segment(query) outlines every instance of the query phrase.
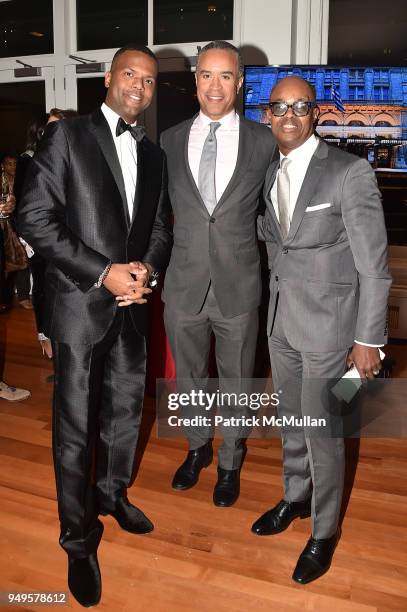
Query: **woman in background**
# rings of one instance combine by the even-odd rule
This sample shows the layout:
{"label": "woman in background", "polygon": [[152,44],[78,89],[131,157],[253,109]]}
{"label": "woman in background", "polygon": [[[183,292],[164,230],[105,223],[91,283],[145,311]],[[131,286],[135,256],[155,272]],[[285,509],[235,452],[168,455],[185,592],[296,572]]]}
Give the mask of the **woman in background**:
{"label": "woman in background", "polygon": [[[63,119],[68,119],[78,115],[77,111],[70,109],[65,110],[54,108],[50,110],[48,119],[46,123],[36,121],[29,125],[26,151],[19,158],[17,170],[17,178],[15,188],[15,192],[17,199],[17,205],[22,188],[29,163],[34,154],[45,131],[48,124]],[[50,340],[46,336],[43,331],[44,304],[46,299],[45,290],[45,283],[46,261],[35,252],[30,258],[30,264],[33,281],[32,294],[32,298],[35,314],[38,337],[44,355],[51,359],[52,357],[52,348]]]}
{"label": "woman in background", "polygon": [[[0,310],[5,313],[12,305],[15,289],[17,290],[17,295],[20,306],[26,309],[33,309],[30,298],[30,271],[28,265],[25,268],[7,273],[1,290],[0,303],[1,301]],[[11,153],[8,153],[3,156],[1,165],[2,179],[2,188],[5,183],[7,194],[15,195],[15,185],[17,161],[17,156]],[[11,218],[14,227],[14,213]]]}

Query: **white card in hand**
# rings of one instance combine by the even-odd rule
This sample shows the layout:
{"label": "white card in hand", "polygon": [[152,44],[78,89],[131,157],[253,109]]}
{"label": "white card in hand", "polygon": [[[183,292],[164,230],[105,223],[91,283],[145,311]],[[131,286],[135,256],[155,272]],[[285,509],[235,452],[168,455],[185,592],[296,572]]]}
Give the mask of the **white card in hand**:
{"label": "white card in hand", "polygon": [[[337,383],[331,390],[338,400],[342,400],[350,403],[353,398],[359,389],[362,385],[361,378],[356,368],[352,366]],[[383,360],[385,356],[384,352],[379,349],[380,360]]]}
{"label": "white card in hand", "polygon": [[[342,378],[344,379],[355,378],[359,379],[361,378],[359,373],[357,369],[356,369],[354,365],[352,365],[352,367],[346,372]],[[383,360],[385,356],[384,352],[379,348],[379,351],[380,359]]]}

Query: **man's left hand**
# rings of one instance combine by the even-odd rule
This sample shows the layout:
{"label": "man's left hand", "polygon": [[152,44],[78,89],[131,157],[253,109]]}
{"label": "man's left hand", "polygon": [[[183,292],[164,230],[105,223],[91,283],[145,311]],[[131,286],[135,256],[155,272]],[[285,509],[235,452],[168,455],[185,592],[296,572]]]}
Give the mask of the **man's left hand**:
{"label": "man's left hand", "polygon": [[347,361],[348,367],[355,366],[362,380],[366,378],[371,380],[381,371],[381,362],[378,348],[362,345],[355,342],[348,356]]}

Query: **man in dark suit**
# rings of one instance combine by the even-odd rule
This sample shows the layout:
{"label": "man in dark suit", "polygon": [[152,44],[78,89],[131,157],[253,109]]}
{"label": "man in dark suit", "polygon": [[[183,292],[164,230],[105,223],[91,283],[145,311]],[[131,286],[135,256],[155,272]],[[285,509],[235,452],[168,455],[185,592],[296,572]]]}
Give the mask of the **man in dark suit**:
{"label": "man in dark suit", "polygon": [[[166,167],[162,151],[145,137],[142,127],[136,125],[137,118],[150,104],[156,84],[157,60],[148,47],[129,45],[115,53],[110,71],[105,74],[106,103],[92,115],[59,121],[49,128],[30,166],[19,211],[18,223],[21,234],[48,263],[46,275],[47,312],[45,333],[52,339],[55,370],[53,429],[53,448],[61,531],[60,543],[69,556],[68,582],[72,593],[83,606],[95,605],[101,597],[101,581],[96,552],[104,528],[97,514],[113,515],[123,529],[133,533],[147,533],[154,527],[147,517],[127,500],[126,489],[130,483],[143,403],[146,356],[145,340],[147,279],[150,272],[167,266],[172,239],[167,208]],[[94,450],[95,454],[95,485],[91,473]]]}
{"label": "man in dark suit", "polygon": [[[169,172],[169,193],[174,216],[174,246],[164,285],[165,324],[175,362],[178,385],[187,385],[187,381],[192,381],[191,386],[208,377],[208,358],[212,333],[216,340],[216,358],[221,390],[226,393],[239,393],[240,380],[252,377],[258,328],[258,308],[261,297],[260,262],[256,233],[256,219],[259,196],[270,160],[276,149],[271,131],[264,126],[244,119],[235,112],[235,101],[242,83],[242,61],[237,48],[223,41],[215,41],[202,48],[197,57],[196,82],[200,111],[198,115],[164,132],[160,141],[167,155]],[[230,506],[238,499],[240,480],[239,475],[244,451],[238,429],[229,434],[224,430],[224,440],[219,450],[218,478],[213,497],[216,506]],[[190,449],[186,459],[175,474],[172,485],[177,490],[190,489],[198,480],[200,471],[213,461],[209,429],[189,427],[187,433]],[[237,406],[232,406],[230,411],[237,413]]]}
{"label": "man in dark suit", "polygon": [[[341,377],[349,366],[354,365],[363,380],[378,374],[381,367],[378,347],[386,342],[386,317],[388,293],[391,282],[387,264],[387,240],[380,195],[374,173],[367,161],[328,145],[313,134],[319,113],[313,87],[305,80],[293,76],[280,80],[271,93],[269,109],[270,122],[280,150],[280,159],[272,162],[266,178],[264,194],[267,205],[265,216],[259,218],[259,236],[266,241],[270,270],[270,301],[268,323],[269,344],[274,388],[281,389],[279,416],[323,417],[331,428],[333,421],[329,416],[334,406],[329,382]],[[283,431],[284,498],[256,521],[251,530],[259,536],[280,533],[297,517],[312,516],[312,535],[299,559],[293,575],[295,581],[304,584],[316,579],[329,569],[339,534],[338,525],[342,499],[344,472],[344,443],[340,430],[313,432],[306,424],[299,432]]]}

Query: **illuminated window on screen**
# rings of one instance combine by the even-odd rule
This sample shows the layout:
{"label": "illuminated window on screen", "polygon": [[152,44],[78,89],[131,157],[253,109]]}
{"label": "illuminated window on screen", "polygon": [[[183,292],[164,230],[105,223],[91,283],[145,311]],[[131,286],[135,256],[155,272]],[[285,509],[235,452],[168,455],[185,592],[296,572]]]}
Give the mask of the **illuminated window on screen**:
{"label": "illuminated window on screen", "polygon": [[233,40],[233,0],[206,1],[190,0],[175,2],[167,0],[154,0],[154,44],[193,42],[217,40]]}
{"label": "illuminated window on screen", "polygon": [[0,58],[8,57],[32,55],[53,53],[54,49],[53,32],[53,5],[52,0],[1,0],[0,5]]}
{"label": "illuminated window on screen", "polygon": [[142,44],[147,44],[148,34],[148,0],[76,0],[77,14],[77,50],[83,50],[121,47],[130,42],[136,42]]}

